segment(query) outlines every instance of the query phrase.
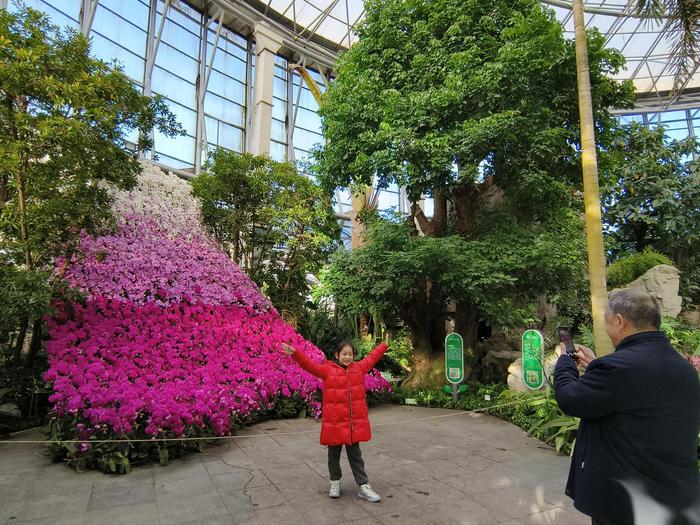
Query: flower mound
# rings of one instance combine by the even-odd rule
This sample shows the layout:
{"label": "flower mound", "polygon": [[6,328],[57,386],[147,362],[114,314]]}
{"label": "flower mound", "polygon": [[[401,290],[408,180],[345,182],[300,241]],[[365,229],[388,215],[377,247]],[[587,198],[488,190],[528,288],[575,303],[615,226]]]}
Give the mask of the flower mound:
{"label": "flower mound", "polygon": [[[83,236],[78,254],[68,261],[58,261],[57,268],[71,284],[86,293],[86,304],[63,305],[49,323],[51,340],[46,344],[51,364],[45,378],[53,383],[54,393],[50,398],[59,421],[71,421],[71,430],[62,429],[62,439],[114,436],[180,437],[190,435],[226,435],[232,431],[232,423],[248,420],[254,413],[270,411],[283,400],[303,401],[317,416],[320,410],[318,399],[319,380],[309,375],[279,349],[283,341],[319,360],[323,358],[322,352],[299,336],[280,316],[251,280],[208,238],[200,222],[200,211],[187,183],[146,164],[137,188],[131,192],[114,192],[114,209],[118,224],[115,232],[99,237]],[[390,387],[376,371],[366,377],[367,390],[386,390]],[[95,460],[104,468],[115,470],[113,455],[110,461]],[[85,453],[90,447],[82,445],[75,454]]]}

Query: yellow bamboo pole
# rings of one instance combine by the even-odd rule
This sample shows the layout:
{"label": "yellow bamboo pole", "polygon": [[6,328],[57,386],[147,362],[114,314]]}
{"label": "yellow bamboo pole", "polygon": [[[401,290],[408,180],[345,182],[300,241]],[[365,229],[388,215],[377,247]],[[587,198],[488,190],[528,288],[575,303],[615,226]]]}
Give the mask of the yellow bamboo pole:
{"label": "yellow bamboo pole", "polygon": [[573,0],[572,5],[575,30],[576,56],[578,85],[579,107],[581,127],[583,179],[586,233],[588,257],[588,267],[594,336],[596,352],[599,356],[613,352],[612,344],[605,331],[604,314],[607,305],[606,270],[603,240],[595,138],[587,49],[587,43],[584,20],[583,0]]}
{"label": "yellow bamboo pole", "polygon": [[302,65],[298,64],[290,64],[289,67],[290,70],[296,70],[301,76],[314,97],[319,106],[321,105],[322,95],[319,88],[317,84],[307,71]]}

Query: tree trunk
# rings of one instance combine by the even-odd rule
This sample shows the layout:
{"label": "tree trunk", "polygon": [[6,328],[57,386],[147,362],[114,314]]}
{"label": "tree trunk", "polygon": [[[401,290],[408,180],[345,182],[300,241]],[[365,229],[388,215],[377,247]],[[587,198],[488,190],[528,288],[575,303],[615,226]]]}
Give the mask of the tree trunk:
{"label": "tree trunk", "polygon": [[578,83],[579,107],[581,126],[584,198],[586,220],[586,231],[588,254],[588,264],[594,336],[597,356],[601,356],[613,352],[612,344],[605,331],[604,314],[607,305],[606,272],[603,241],[595,139],[587,50],[587,42],[584,21],[583,0],[572,0],[575,31],[576,59]]}
{"label": "tree trunk", "polygon": [[362,338],[366,337],[369,333],[369,313],[362,313],[359,318],[359,327],[360,337]]}
{"label": "tree trunk", "polygon": [[638,253],[642,253],[646,247],[646,235],[647,227],[642,221],[634,223],[633,229],[635,241],[635,249]]}
{"label": "tree trunk", "polygon": [[20,236],[24,245],[25,263],[28,270],[33,270],[33,264],[31,252],[29,243],[26,210],[26,192],[24,172],[17,172],[16,176],[18,203],[18,207],[20,223]]}
{"label": "tree trunk", "polygon": [[23,317],[20,321],[20,327],[16,341],[14,351],[14,358],[15,364],[18,368],[21,364],[21,356],[28,327],[28,321],[27,317]]}
{"label": "tree trunk", "polygon": [[[414,365],[410,374],[402,384],[402,386],[411,389],[438,388],[445,384],[444,369],[444,352],[442,352],[443,340],[436,343],[436,339],[444,336],[444,322],[443,309],[434,307],[429,295],[421,297],[416,297],[414,301],[404,304],[401,309],[401,317],[410,333],[413,349]],[[443,322],[442,330],[436,333],[437,322]]]}
{"label": "tree trunk", "polygon": [[447,197],[443,191],[439,188],[435,188],[433,192],[434,206],[433,219],[428,219],[421,207],[415,202],[412,203],[410,215],[413,227],[415,226],[414,217],[418,224],[420,230],[425,236],[434,237],[441,237],[444,233],[447,222]]}
{"label": "tree trunk", "polygon": [[8,184],[9,180],[7,174],[3,174],[0,178],[0,206],[4,206],[9,199]]}
{"label": "tree trunk", "polygon": [[444,235],[447,223],[447,197],[444,191],[441,188],[437,187],[433,189],[434,210],[430,235],[434,237],[440,237]]}
{"label": "tree trunk", "polygon": [[444,369],[444,355],[438,352],[433,352],[428,331],[423,327],[417,326],[409,327],[413,348],[414,364],[410,374],[403,382],[401,386],[408,389],[417,389],[438,388],[445,384]]}
{"label": "tree trunk", "polygon": [[241,261],[239,260],[240,252],[240,231],[236,228],[233,234],[233,254],[232,254],[234,262],[242,268]]}
{"label": "tree trunk", "polygon": [[32,365],[34,362],[42,345],[42,341],[43,323],[41,319],[37,319],[33,325],[32,332],[32,336],[26,362],[28,365]]}
{"label": "tree trunk", "polygon": [[470,233],[476,221],[476,217],[478,210],[478,203],[479,191],[472,183],[456,186],[454,192],[454,197],[456,217],[456,227],[459,234],[465,236]]}

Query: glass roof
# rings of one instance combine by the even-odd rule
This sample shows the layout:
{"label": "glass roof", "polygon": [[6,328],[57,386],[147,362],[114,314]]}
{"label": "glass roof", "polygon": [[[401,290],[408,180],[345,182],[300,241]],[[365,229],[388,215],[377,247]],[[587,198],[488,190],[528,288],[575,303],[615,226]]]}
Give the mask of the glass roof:
{"label": "glass roof", "polygon": [[[661,35],[667,24],[666,20],[656,21],[630,16],[636,0],[585,0],[586,25],[596,27],[607,36],[608,46],[621,50],[627,59],[626,67],[616,78],[623,79],[632,79],[638,94],[665,94],[674,88],[674,71],[668,60],[672,44],[666,35]],[[351,29],[364,17],[363,0],[265,0],[265,8],[274,10],[289,21],[299,34],[306,38],[316,35],[346,48],[357,40]],[[573,19],[570,0],[543,0],[543,4],[553,9],[557,17],[563,24],[566,36],[573,39]],[[700,88],[700,76],[696,70],[682,89]]]}

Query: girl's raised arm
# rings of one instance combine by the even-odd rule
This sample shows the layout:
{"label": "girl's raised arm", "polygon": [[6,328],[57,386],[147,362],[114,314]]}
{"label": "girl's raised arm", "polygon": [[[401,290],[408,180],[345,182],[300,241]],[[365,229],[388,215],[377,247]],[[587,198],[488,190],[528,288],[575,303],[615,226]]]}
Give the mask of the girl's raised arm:
{"label": "girl's raised arm", "polygon": [[326,374],[326,369],[324,365],[310,359],[302,352],[300,352],[285,343],[282,343],[283,350],[289,355],[305,370],[315,376],[322,378],[324,378]]}
{"label": "girl's raised arm", "polygon": [[388,348],[386,343],[383,342],[376,347],[363,359],[359,363],[363,369],[365,373],[368,373],[376,364],[381,358]]}

